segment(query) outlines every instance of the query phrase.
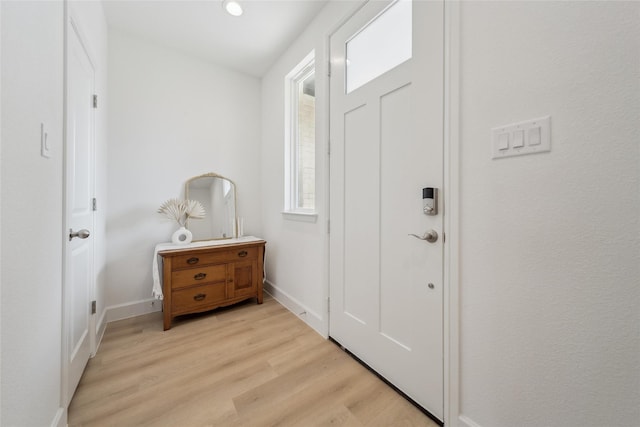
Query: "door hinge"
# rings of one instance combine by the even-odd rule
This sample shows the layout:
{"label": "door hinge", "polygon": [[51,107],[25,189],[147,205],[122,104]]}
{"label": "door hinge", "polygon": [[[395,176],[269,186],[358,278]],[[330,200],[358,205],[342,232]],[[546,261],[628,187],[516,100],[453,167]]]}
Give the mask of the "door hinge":
{"label": "door hinge", "polygon": [[98,96],[99,95],[95,94],[93,96],[93,108],[96,109],[98,108]]}
{"label": "door hinge", "polygon": [[329,314],[331,310],[330,301],[330,297],[327,297],[327,307]]}
{"label": "door hinge", "polygon": [[327,154],[330,155],[331,153],[331,141],[329,138],[328,142],[327,146],[328,144],[328,147]]}
{"label": "door hinge", "polygon": [[328,77],[331,77],[331,61],[328,61],[328,69],[327,73]]}
{"label": "door hinge", "polygon": [[327,220],[327,233],[330,234],[330,220]]}
{"label": "door hinge", "polygon": [[95,300],[91,302],[91,314],[96,314],[96,302]]}
{"label": "door hinge", "polygon": [[92,200],[92,209],[93,211],[97,211],[97,200],[98,199],[94,198]]}

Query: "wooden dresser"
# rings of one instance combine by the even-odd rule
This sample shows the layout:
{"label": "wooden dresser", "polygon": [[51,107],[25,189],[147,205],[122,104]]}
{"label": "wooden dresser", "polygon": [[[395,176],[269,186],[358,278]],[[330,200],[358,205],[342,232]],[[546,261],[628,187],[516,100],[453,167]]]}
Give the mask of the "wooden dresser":
{"label": "wooden dresser", "polygon": [[164,321],[164,330],[170,329],[172,320],[177,316],[211,310],[218,307],[230,305],[251,298],[256,298],[259,305],[263,302],[263,264],[264,250],[266,242],[262,240],[255,240],[250,242],[225,244],[192,248],[163,250],[158,253],[162,260],[163,280],[162,278]]}

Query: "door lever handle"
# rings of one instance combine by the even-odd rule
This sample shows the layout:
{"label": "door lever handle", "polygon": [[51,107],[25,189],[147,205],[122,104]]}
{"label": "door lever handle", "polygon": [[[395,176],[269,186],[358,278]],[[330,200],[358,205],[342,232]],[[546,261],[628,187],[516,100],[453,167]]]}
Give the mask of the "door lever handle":
{"label": "door lever handle", "polygon": [[411,233],[407,235],[412,236],[418,239],[428,241],[426,242],[432,243],[436,242],[438,239],[438,233],[434,230],[429,230],[425,232],[423,236],[418,236],[418,235]]}
{"label": "door lever handle", "polygon": [[73,240],[72,239],[77,237],[81,239],[85,239],[89,237],[90,236],[90,232],[86,229],[82,229],[76,232],[74,232],[72,228],[69,231],[69,241]]}

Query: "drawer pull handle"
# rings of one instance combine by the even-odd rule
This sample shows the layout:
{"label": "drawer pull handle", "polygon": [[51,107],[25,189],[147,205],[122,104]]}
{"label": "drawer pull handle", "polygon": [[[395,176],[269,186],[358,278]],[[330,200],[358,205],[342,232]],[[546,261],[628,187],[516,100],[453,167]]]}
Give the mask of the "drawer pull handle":
{"label": "drawer pull handle", "polygon": [[248,252],[244,250],[242,252],[241,250],[238,254],[239,257],[246,257],[248,254]]}
{"label": "drawer pull handle", "polygon": [[205,299],[206,298],[206,294],[200,293],[196,295],[192,298],[196,301],[201,301]]}
{"label": "drawer pull handle", "polygon": [[189,258],[186,262],[190,265],[193,265],[198,263],[199,262],[199,258],[195,257],[191,257],[193,258]]}
{"label": "drawer pull handle", "polygon": [[202,280],[206,277],[206,273],[199,273],[195,275],[194,274],[194,279],[197,280]]}

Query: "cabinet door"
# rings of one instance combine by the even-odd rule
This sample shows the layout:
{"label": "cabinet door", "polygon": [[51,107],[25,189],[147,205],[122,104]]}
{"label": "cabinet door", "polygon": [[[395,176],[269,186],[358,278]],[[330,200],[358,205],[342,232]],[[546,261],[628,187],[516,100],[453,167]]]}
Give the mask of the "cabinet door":
{"label": "cabinet door", "polygon": [[231,292],[230,298],[236,298],[246,296],[252,296],[257,294],[257,260],[248,260],[246,261],[236,262],[230,265],[231,275]]}

